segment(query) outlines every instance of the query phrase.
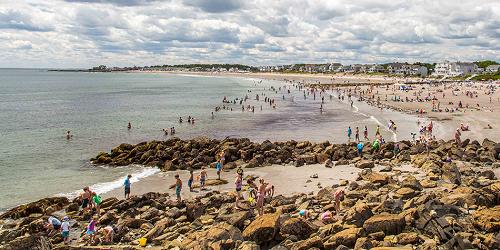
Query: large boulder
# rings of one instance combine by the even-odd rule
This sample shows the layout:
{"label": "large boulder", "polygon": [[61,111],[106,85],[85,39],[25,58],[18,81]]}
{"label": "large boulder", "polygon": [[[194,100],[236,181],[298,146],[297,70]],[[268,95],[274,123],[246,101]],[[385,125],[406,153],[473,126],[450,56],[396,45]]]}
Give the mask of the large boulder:
{"label": "large boulder", "polygon": [[47,237],[40,234],[33,234],[35,235],[30,235],[24,236],[14,239],[10,241],[6,244],[2,246],[0,246],[1,249],[10,250],[32,249],[35,250],[48,250],[52,249],[52,245],[48,238]]}
{"label": "large boulder", "polygon": [[411,175],[407,177],[401,182],[401,186],[404,187],[409,188],[420,191],[423,188],[419,181],[413,176]]}
{"label": "large boulder", "polygon": [[367,168],[374,168],[375,166],[374,161],[368,160],[362,160],[358,162],[354,165],[358,168],[364,169]]}
{"label": "large boulder", "polygon": [[444,181],[455,184],[460,185],[461,181],[461,175],[459,170],[455,163],[447,163],[442,166],[442,177]]}
{"label": "large boulder", "polygon": [[26,204],[15,207],[11,209],[0,215],[0,219],[7,219],[5,218],[18,219],[23,217],[27,217],[32,214],[49,214],[55,210],[61,209],[65,206],[69,204],[68,198],[64,197],[50,197],[48,198],[40,199],[40,200]]}
{"label": "large boulder", "polygon": [[265,214],[258,217],[247,226],[244,230],[242,234],[245,240],[249,240],[254,241],[258,244],[264,243],[273,240],[279,228],[279,218],[281,214],[280,212],[269,214]]}
{"label": "large boulder", "polygon": [[244,221],[250,218],[252,215],[250,211],[240,211],[235,213],[227,214],[218,214],[217,219],[227,222],[227,223],[236,227],[242,229],[244,224]]}
{"label": "large boulder", "polygon": [[363,227],[367,234],[374,233],[382,231],[387,235],[398,234],[402,232],[405,226],[405,218],[397,214],[388,214],[384,213],[382,214],[378,214],[371,217],[365,221]]}
{"label": "large boulder", "polygon": [[200,231],[195,231],[192,233],[187,235],[185,239],[182,240],[181,245],[181,249],[234,249],[234,243],[237,241],[244,241],[240,230],[237,228],[224,222],[213,225],[206,230]]}
{"label": "large boulder", "polygon": [[319,227],[301,218],[289,218],[284,221],[280,226],[280,233],[284,238],[288,235],[294,235],[303,240],[303,239],[307,239],[313,232],[317,231]]}
{"label": "large boulder", "polygon": [[357,203],[357,204],[349,209],[346,213],[345,218],[344,216],[344,221],[349,224],[353,224],[357,226],[358,227],[362,227],[365,221],[373,215],[373,214],[370,208],[364,203]]}
{"label": "large boulder", "polygon": [[363,233],[363,228],[350,228],[341,231],[328,238],[324,244],[325,249],[334,249],[339,246],[342,245],[353,248],[355,244],[358,237],[360,237]]}

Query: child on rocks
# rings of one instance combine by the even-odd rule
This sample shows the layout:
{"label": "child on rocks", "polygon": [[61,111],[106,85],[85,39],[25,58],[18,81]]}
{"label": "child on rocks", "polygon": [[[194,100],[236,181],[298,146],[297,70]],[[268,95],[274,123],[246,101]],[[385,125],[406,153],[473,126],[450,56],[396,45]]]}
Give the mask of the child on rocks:
{"label": "child on rocks", "polygon": [[65,244],[69,244],[69,236],[70,230],[69,217],[67,216],[65,216],[61,225],[61,235],[63,239],[64,243]]}

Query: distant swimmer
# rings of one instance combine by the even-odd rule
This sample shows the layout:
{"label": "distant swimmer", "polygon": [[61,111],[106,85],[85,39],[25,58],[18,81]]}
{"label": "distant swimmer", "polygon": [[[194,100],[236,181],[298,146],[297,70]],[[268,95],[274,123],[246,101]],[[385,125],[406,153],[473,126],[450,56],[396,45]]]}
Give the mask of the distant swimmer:
{"label": "distant swimmer", "polygon": [[72,133],[68,130],[66,135],[66,139],[69,140],[74,136],[70,134]]}
{"label": "distant swimmer", "polygon": [[182,117],[179,117],[179,123],[182,123],[183,121]]}
{"label": "distant swimmer", "polygon": [[129,131],[132,127],[130,122],[128,122],[128,126],[127,127]]}

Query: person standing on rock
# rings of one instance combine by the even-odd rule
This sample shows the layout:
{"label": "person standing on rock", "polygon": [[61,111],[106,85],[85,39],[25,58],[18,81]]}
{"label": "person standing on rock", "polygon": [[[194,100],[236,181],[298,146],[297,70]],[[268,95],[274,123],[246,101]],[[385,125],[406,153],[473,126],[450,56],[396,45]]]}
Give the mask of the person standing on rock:
{"label": "person standing on rock", "polygon": [[267,191],[266,189],[267,183],[265,183],[263,178],[262,177],[259,181],[260,184],[259,187],[257,195],[257,207],[259,215],[263,215],[264,213],[264,207],[263,209],[265,197]]}
{"label": "person standing on rock", "polygon": [[84,211],[88,210],[91,207],[92,203],[91,205],[92,199],[91,201],[92,196],[92,192],[90,191],[89,187],[84,187],[83,190],[84,192],[80,194],[80,198],[82,203],[81,206],[83,210]]}
{"label": "person standing on rock", "polygon": [[130,197],[131,180],[130,180],[132,176],[132,175],[129,174],[125,180],[124,183],[124,189],[125,199],[129,199]]}
{"label": "person standing on rock", "polygon": [[363,146],[364,146],[362,142],[359,142],[357,146],[357,152],[359,157],[362,157]]}
{"label": "person standing on rock", "polygon": [[182,185],[182,181],[180,179],[178,174],[175,175],[176,182],[175,189],[177,200],[178,203],[182,202],[181,195]]}
{"label": "person standing on rock", "polygon": [[92,192],[92,200],[96,209],[96,212],[99,217],[100,215],[100,204],[102,203],[102,199],[100,195],[96,194],[96,192]]}
{"label": "person standing on rock", "polygon": [[71,229],[69,221],[69,217],[67,216],[66,215],[63,219],[64,222],[62,222],[61,227],[61,235],[63,239],[64,244],[68,245],[70,241],[69,237],[70,229]]}

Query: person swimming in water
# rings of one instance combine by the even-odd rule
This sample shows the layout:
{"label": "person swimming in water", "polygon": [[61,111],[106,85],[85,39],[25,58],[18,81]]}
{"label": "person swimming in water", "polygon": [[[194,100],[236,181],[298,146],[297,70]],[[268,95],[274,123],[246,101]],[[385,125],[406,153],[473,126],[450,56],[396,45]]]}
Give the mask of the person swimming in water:
{"label": "person swimming in water", "polygon": [[68,130],[66,135],[66,139],[69,140],[74,136],[70,134],[72,133]]}
{"label": "person swimming in water", "polygon": [[128,126],[127,127],[129,131],[132,127],[130,122],[128,122]]}

